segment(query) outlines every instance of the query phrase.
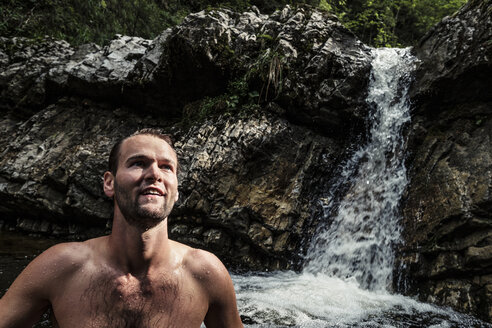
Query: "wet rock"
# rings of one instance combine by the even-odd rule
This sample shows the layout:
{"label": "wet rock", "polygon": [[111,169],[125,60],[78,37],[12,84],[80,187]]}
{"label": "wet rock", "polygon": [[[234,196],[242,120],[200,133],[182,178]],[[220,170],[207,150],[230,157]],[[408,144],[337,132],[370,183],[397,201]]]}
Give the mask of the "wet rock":
{"label": "wet rock", "polygon": [[[461,289],[463,294],[470,290],[468,297],[478,301],[470,308],[477,314],[488,320],[487,314],[478,305],[482,302],[488,302],[483,293],[469,280],[472,275],[489,275],[492,271],[492,263],[490,259],[490,247],[492,243],[492,170],[492,118],[489,111],[490,105],[474,103],[447,108],[432,123],[426,118],[415,117],[413,134],[411,138],[413,153],[410,160],[412,164],[410,172],[411,180],[403,206],[405,233],[405,252],[421,254],[418,261],[412,265],[410,276],[414,279],[415,293],[419,293],[423,297],[432,296],[442,304],[457,306],[458,310],[469,311],[469,307],[462,307],[457,303],[449,303],[449,298],[436,296],[433,284],[441,284],[443,279],[453,279],[456,286],[460,280],[464,284],[471,284],[470,288]],[[425,136],[418,135],[421,126],[425,126]]]}
{"label": "wet rock", "polygon": [[470,247],[466,250],[465,257],[467,261],[471,264],[475,263],[481,266],[487,267],[492,261],[492,245],[487,245],[489,246],[481,247]]}
{"label": "wet rock", "polygon": [[468,101],[490,100],[492,96],[492,90],[490,86],[492,82],[492,33],[491,2],[487,0],[472,0],[467,3],[459,13],[445,18],[424,36],[414,51],[421,61],[417,72],[416,83],[411,92],[415,100],[425,105],[421,107],[430,110],[429,105],[433,106],[435,111],[439,111],[440,104],[453,103],[462,103]]}
{"label": "wet rock", "polygon": [[40,41],[21,38],[15,38],[9,39],[1,37],[0,42],[0,106],[1,110],[15,109],[29,112],[44,104],[49,95],[46,89],[46,79],[51,69],[58,69],[64,66],[74,51],[67,42],[55,40],[48,37]]}
{"label": "wet rock", "polygon": [[[101,160],[108,155],[109,148],[121,134],[132,131],[142,119],[130,116],[130,123],[126,123],[116,117],[112,111],[86,101],[81,104],[79,99],[64,98],[55,104],[49,106],[25,121],[17,121],[16,128],[7,135],[2,135],[2,142],[5,146],[0,157],[0,198],[2,202],[2,215],[13,220],[19,217],[23,220],[36,220],[60,223],[65,226],[62,230],[67,231],[70,223],[87,224],[94,224],[103,230],[112,212],[111,205],[102,193],[101,184],[101,177],[106,168],[106,160]],[[51,229],[52,232],[60,229]]]}
{"label": "wet rock", "polygon": [[86,48],[78,48],[75,54],[67,64],[64,71],[59,76],[58,72],[51,72],[51,80],[60,79],[60,76],[67,76],[66,85],[60,85],[80,95],[86,96],[95,99],[112,100],[120,99],[123,92],[127,76],[134,67],[137,62],[145,53],[150,45],[151,41],[137,37],[133,37],[118,35],[108,45],[103,48],[88,52]]}
{"label": "wet rock", "polygon": [[409,148],[410,182],[403,205],[405,245],[400,258],[410,283],[404,291],[418,295],[424,300],[451,306],[461,311],[473,313],[488,321],[492,320],[490,293],[486,292],[486,284],[479,282],[492,274],[491,250],[492,242],[492,124],[491,54],[491,19],[492,3],[488,1],[470,1],[458,14],[446,18],[432,29],[415,50],[420,62],[416,79],[411,92],[414,100],[414,115],[409,134]]}
{"label": "wet rock", "polygon": [[10,110],[14,109],[25,111],[29,114],[36,110],[41,106],[54,102],[60,97],[70,93],[97,99],[120,102],[123,86],[128,74],[147,50],[152,41],[141,38],[117,35],[108,45],[102,48],[94,44],[83,45],[73,49],[66,41],[60,41],[47,37],[41,40],[31,40],[23,38],[0,39],[0,55],[2,71],[0,75],[0,97],[4,109]]}
{"label": "wet rock", "polygon": [[[321,166],[328,168],[333,166],[338,145],[334,140],[318,136],[303,128],[292,125],[286,120],[266,113],[246,118],[229,118],[194,127],[179,139],[176,144],[182,170],[180,174],[180,202],[175,208],[173,222],[185,223],[190,227],[195,226],[198,218],[201,225],[215,232],[221,231],[235,242],[229,247],[223,247],[219,249],[233,266],[248,268],[287,268],[300,259],[292,251],[300,248],[306,230],[316,225],[311,219],[313,200],[310,194],[314,191],[313,181],[319,180],[318,174],[323,174],[318,161],[323,156],[328,157]],[[193,242],[202,247],[212,240],[207,234],[206,239],[194,238]],[[176,232],[175,238],[187,238]]]}

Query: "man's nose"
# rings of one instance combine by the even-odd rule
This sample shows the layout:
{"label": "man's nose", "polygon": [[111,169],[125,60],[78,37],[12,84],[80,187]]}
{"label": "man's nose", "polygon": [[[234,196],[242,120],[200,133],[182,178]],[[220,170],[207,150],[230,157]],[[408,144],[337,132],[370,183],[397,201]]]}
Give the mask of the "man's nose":
{"label": "man's nose", "polygon": [[162,173],[160,169],[157,164],[158,163],[152,163],[147,169],[145,173],[145,179],[151,181],[162,181]]}

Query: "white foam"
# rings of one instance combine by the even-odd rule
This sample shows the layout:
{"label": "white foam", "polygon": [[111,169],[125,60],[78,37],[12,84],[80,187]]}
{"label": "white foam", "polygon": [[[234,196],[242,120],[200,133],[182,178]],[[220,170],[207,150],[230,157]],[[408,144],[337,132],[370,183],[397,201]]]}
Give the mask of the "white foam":
{"label": "white foam", "polygon": [[425,320],[429,323],[428,327],[450,327],[451,323],[461,323],[466,325],[472,318],[429,304],[419,302],[411,298],[396,294],[391,294],[385,291],[371,291],[361,288],[355,279],[342,279],[321,274],[299,273],[290,271],[256,275],[232,275],[236,291],[240,314],[256,322],[246,327],[284,327],[288,326],[308,328],[335,327],[394,327],[399,322],[404,325],[405,320]]}

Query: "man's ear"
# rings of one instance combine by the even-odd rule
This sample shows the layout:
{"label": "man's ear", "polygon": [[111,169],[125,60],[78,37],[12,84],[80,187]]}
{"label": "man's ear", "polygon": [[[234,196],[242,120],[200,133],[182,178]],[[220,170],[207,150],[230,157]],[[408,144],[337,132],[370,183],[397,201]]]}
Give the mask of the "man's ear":
{"label": "man's ear", "polygon": [[103,178],[104,182],[103,189],[104,187],[104,192],[109,198],[113,198],[114,194],[114,177],[112,173],[108,171],[107,170],[104,174]]}
{"label": "man's ear", "polygon": [[179,192],[177,189],[175,197],[175,203],[178,201],[179,197]]}

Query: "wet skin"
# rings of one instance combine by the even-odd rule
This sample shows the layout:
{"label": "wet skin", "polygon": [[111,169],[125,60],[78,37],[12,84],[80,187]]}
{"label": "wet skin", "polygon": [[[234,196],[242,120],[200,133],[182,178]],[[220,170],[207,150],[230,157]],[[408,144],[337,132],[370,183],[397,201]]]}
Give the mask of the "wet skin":
{"label": "wet skin", "polygon": [[79,243],[66,243],[53,246],[30,263],[14,282],[0,302],[0,327],[31,327],[50,306],[53,310],[55,325],[62,327],[199,327],[203,320],[207,327],[242,327],[236,304],[236,299],[231,279],[225,267],[213,254],[172,241],[168,238],[167,217],[178,197],[176,168],[177,159],[173,149],[163,140],[149,135],[138,135],[125,140],[122,145],[116,175],[106,171],[104,178],[104,190],[106,195],[115,199],[113,227],[111,235],[93,239]]}

